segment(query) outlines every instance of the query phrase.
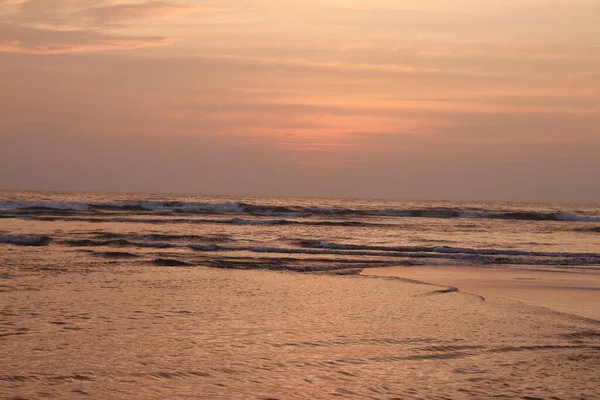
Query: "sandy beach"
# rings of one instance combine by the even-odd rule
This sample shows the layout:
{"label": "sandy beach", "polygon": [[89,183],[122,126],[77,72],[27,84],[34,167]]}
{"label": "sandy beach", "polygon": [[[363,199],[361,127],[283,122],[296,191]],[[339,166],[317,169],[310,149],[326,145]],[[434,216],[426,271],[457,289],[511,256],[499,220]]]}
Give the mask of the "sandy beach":
{"label": "sandy beach", "polygon": [[596,267],[564,268],[533,266],[496,266],[474,267],[438,266],[432,267],[420,266],[418,267],[392,267],[364,269],[362,275],[370,275],[402,278],[440,285],[444,287],[454,287],[463,292],[479,295],[485,298],[500,297],[579,316],[600,320],[600,269]]}

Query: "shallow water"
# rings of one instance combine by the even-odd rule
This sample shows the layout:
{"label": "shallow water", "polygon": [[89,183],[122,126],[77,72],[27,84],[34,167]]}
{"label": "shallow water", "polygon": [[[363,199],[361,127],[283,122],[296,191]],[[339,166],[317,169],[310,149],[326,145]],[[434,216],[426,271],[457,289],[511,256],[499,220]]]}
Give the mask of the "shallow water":
{"label": "shallow water", "polygon": [[8,398],[80,398],[83,393],[95,398],[323,398],[336,396],[348,398],[488,398],[492,396],[555,398],[597,398],[600,394],[600,323],[506,301],[482,301],[478,297],[458,292],[435,293],[440,287],[357,276],[308,275],[262,271],[242,271],[201,268],[132,267],[126,264],[79,267],[76,259],[62,261],[59,256],[37,248],[25,258],[18,252],[2,252],[3,280],[0,349],[0,391]]}
{"label": "shallow water", "polygon": [[[177,222],[173,219],[252,220],[274,219],[222,204],[236,199],[200,199],[220,209],[198,212],[127,209],[61,211],[56,209],[5,207],[0,222],[0,392],[3,398],[93,398],[97,399],[272,398],[518,398],[600,398],[600,322],[499,298],[486,299],[442,287],[396,279],[322,274],[330,271],[348,273],[367,267],[435,262],[469,266],[487,259],[489,264],[507,265],[524,260],[534,265],[552,264],[560,271],[583,263],[589,271],[598,268],[597,224],[589,221],[525,220],[463,217],[349,216],[341,212],[291,218],[301,222],[359,222],[363,225],[268,224],[254,225],[243,222]],[[116,202],[124,199],[98,195],[26,194],[19,194],[18,202]],[[355,209],[402,209],[411,205],[310,200],[321,207]],[[538,206],[537,212],[561,212],[595,218],[594,207],[575,209],[556,206]],[[296,200],[270,200],[273,205],[288,207],[276,212],[287,213]],[[168,222],[133,222],[114,218],[163,219]],[[503,205],[476,206],[496,213]]]}
{"label": "shallow water", "polygon": [[577,267],[562,268],[534,266],[513,266],[457,267],[453,266],[435,267],[418,266],[420,267],[395,267],[373,268],[363,270],[362,274],[379,276],[396,277],[424,282],[429,282],[449,287],[456,288],[462,292],[477,294],[484,298],[499,297],[548,308],[557,311],[593,319],[600,321],[600,272],[597,268]]}

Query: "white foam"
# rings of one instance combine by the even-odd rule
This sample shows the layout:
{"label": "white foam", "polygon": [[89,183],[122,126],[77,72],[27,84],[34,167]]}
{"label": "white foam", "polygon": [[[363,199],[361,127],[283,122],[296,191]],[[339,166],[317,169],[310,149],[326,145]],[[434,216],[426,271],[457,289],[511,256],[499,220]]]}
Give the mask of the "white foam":
{"label": "white foam", "polygon": [[554,218],[558,221],[562,221],[585,222],[600,222],[600,217],[596,216],[592,216],[578,215],[566,213],[556,213]]}

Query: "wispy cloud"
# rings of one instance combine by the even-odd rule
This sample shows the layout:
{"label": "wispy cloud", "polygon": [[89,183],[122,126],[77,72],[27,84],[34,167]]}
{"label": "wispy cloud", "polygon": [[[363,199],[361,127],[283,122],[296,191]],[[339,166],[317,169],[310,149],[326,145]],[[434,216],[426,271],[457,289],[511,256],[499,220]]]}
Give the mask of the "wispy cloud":
{"label": "wispy cloud", "polygon": [[120,27],[124,22],[133,20],[167,18],[177,16],[196,9],[187,5],[165,1],[148,1],[141,3],[120,3],[88,8],[78,11],[74,15],[83,19],[90,20],[95,26],[108,27]]}
{"label": "wispy cloud", "polygon": [[66,31],[47,29],[31,28],[17,25],[5,24],[0,24],[0,52],[32,54],[61,54],[98,51],[113,50],[129,50],[144,47],[167,45],[174,40],[164,37],[148,37],[116,35],[90,30],[82,30]]}
{"label": "wispy cloud", "polygon": [[39,54],[57,54],[114,50],[126,50],[152,46],[160,46],[172,43],[177,39],[163,36],[132,35],[119,33],[119,28],[127,28],[127,24],[134,22],[143,23],[156,19],[174,17],[197,9],[182,3],[168,1],[119,2],[111,0],[0,0],[0,6],[9,6],[0,9],[0,16],[4,22],[0,26],[0,52]]}
{"label": "wispy cloud", "polygon": [[488,77],[506,77],[508,73],[498,73],[491,71],[486,71],[473,68],[439,68],[417,67],[408,65],[394,64],[368,63],[351,63],[335,61],[318,61],[300,58],[270,57],[259,57],[243,56],[231,54],[214,54],[202,56],[211,59],[218,59],[234,61],[241,63],[290,67],[307,68],[338,71],[369,72],[399,74],[437,75],[441,74],[446,75],[462,75]]}

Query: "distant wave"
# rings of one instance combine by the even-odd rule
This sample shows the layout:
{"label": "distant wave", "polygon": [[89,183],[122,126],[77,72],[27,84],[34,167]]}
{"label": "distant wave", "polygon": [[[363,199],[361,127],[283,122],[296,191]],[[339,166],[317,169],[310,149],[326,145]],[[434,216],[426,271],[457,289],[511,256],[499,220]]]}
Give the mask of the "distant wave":
{"label": "distant wave", "polygon": [[54,240],[51,237],[43,235],[26,235],[22,236],[10,235],[0,235],[0,243],[22,246],[46,246]]}
{"label": "distant wave", "polygon": [[207,203],[201,202],[181,202],[175,201],[171,202],[159,201],[126,201],[104,202],[36,202],[8,200],[4,201],[0,201],[0,209],[5,210],[41,211],[52,210],[89,211],[97,210],[104,211],[165,211],[196,212],[200,211],[222,213],[241,212],[245,211],[243,204],[234,202]]}
{"label": "distant wave", "polygon": [[186,218],[153,218],[135,217],[127,216],[123,217],[107,216],[68,216],[62,215],[58,216],[38,215],[34,216],[28,215],[16,215],[6,216],[5,214],[4,218],[21,218],[45,221],[74,221],[96,223],[132,223],[155,224],[220,224],[243,225],[261,225],[265,226],[274,225],[294,225],[317,226],[341,226],[345,227],[372,226],[387,226],[391,224],[384,224],[349,220],[335,221],[293,220],[280,219],[274,220],[238,218],[226,219]]}
{"label": "distant wave", "polygon": [[314,216],[347,217],[434,218],[475,218],[532,221],[583,222],[600,222],[600,216],[560,212],[545,212],[526,210],[477,210],[446,208],[392,209],[364,209],[331,207],[262,205],[239,202],[191,202],[169,201],[139,201],[91,202],[33,202],[8,200],[0,202],[0,210],[4,216],[19,215],[46,215],[101,214],[151,214],[171,216],[186,214],[234,214],[281,218],[270,220],[257,220],[242,218],[234,218],[228,223],[237,224],[261,224],[272,225],[294,223],[287,218],[304,218]]}

